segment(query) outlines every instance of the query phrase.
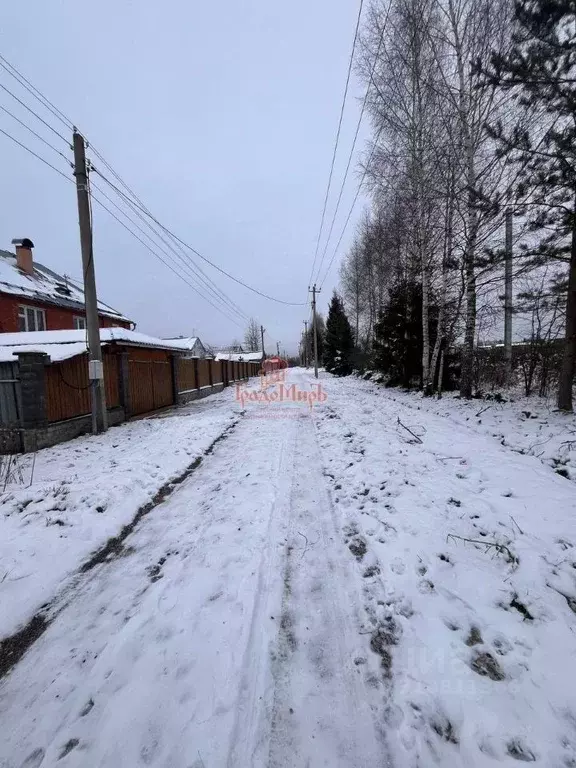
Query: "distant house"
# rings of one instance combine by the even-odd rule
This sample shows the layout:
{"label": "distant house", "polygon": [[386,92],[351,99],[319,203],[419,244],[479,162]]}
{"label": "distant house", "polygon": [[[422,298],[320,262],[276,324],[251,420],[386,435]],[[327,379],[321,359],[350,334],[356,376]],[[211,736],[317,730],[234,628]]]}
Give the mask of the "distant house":
{"label": "distant house", "polygon": [[[0,333],[29,331],[84,329],[86,325],[83,289],[65,276],[60,275],[42,264],[34,261],[32,250],[34,246],[30,239],[12,240],[16,253],[0,250]],[[98,306],[101,327],[121,327],[127,329],[135,328],[135,324],[113,308],[99,301]]]}
{"label": "distant house", "polygon": [[262,361],[262,351],[254,352],[234,352],[226,351],[216,353],[215,358],[218,361],[247,362],[251,362],[258,363]]}
{"label": "distant house", "polygon": [[178,337],[165,339],[173,346],[176,346],[187,353],[183,357],[204,359],[212,356],[198,337],[185,337],[182,336]]}

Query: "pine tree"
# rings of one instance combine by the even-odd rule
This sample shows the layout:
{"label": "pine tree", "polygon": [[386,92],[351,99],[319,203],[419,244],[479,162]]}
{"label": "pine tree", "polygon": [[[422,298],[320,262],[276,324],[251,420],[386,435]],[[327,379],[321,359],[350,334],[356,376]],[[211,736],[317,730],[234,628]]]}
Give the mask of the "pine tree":
{"label": "pine tree", "polygon": [[500,142],[501,150],[517,167],[517,183],[514,190],[515,201],[523,200],[529,192],[531,230],[546,233],[536,253],[536,264],[551,261],[565,261],[568,265],[564,355],[558,391],[558,408],[572,412],[572,389],[576,360],[576,74],[576,9],[574,0],[523,0],[515,2],[513,45],[508,55],[493,54],[490,68],[484,72],[488,83],[510,91],[520,106],[541,116],[541,121],[533,121],[530,129],[518,125],[507,135],[500,124],[492,127],[493,136]]}
{"label": "pine tree", "polygon": [[340,376],[349,375],[353,369],[354,339],[352,329],[344,309],[342,300],[335,292],[330,303],[326,326],[323,355],[324,365],[327,371]]}

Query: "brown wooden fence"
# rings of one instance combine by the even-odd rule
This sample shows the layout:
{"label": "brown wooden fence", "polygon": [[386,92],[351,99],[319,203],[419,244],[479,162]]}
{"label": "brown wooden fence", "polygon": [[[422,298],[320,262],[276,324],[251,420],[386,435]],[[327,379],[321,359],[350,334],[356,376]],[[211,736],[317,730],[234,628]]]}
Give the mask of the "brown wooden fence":
{"label": "brown wooden fence", "polygon": [[212,382],[214,385],[223,383],[223,365],[221,361],[211,360],[212,368]]}
{"label": "brown wooden fence", "polygon": [[[172,405],[174,401],[172,364],[169,351],[146,348],[128,347],[128,381],[130,404],[130,415],[142,414]],[[89,414],[91,410],[87,354],[59,363],[54,363],[46,367],[47,418],[51,422],[61,421]],[[260,366],[256,363],[245,362],[179,358],[175,361],[179,393],[223,383],[226,387],[231,382],[257,375]],[[119,356],[116,352],[104,350],[104,368],[107,408],[113,408],[121,405],[119,387]]]}
{"label": "brown wooden fence", "polygon": [[172,405],[174,401],[171,360],[168,351],[144,348],[128,347],[130,402],[131,414],[141,414]]}
{"label": "brown wooden fence", "polygon": [[[46,368],[46,379],[47,418],[49,422],[61,421],[89,414],[91,410],[88,370],[88,359],[86,354],[58,363],[54,363]],[[119,392],[118,361],[116,354],[105,353],[103,357],[107,406],[111,408],[120,405]]]}
{"label": "brown wooden fence", "polygon": [[190,391],[197,388],[197,380],[196,371],[197,361],[193,359],[181,358],[177,360],[178,391],[181,393]]}
{"label": "brown wooden fence", "polygon": [[210,377],[210,367],[211,361],[206,359],[198,359],[198,387],[201,388],[210,386],[211,382]]}

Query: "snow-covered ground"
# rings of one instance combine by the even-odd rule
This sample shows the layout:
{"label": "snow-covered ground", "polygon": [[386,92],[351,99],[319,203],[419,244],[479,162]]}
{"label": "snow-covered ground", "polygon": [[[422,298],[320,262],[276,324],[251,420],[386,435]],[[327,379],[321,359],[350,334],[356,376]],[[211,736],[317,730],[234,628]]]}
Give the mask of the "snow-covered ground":
{"label": "snow-covered ground", "polygon": [[535,456],[562,475],[576,482],[576,418],[557,411],[554,397],[544,398],[533,396],[528,398],[515,392],[504,392],[505,403],[493,399],[463,400],[455,393],[445,393],[440,401],[435,398],[424,398],[419,394],[403,392],[399,390],[389,390],[386,396],[408,406],[444,416],[460,424],[473,424],[478,430],[494,437],[503,444],[523,454]]}
{"label": "snow-covered ground", "polygon": [[237,416],[240,409],[231,399],[229,391],[192,404],[173,415],[124,423],[97,437],[83,437],[18,459],[22,482],[12,482],[0,496],[0,640],[28,619],[61,588],[87,558],[131,521],[139,508],[150,501],[163,485],[176,477],[195,461]]}
{"label": "snow-covered ground", "polygon": [[[188,478],[140,520],[115,556],[72,578],[64,600],[48,609],[44,631],[0,684],[0,767],[11,768],[156,766],[160,768],[426,768],[433,765],[482,767],[528,760],[547,767],[576,766],[576,691],[572,680],[576,656],[576,499],[573,485],[535,457],[518,453],[482,431],[484,425],[417,409],[421,402],[358,380],[322,377],[327,399],[310,410],[305,402],[249,402],[241,415],[231,389],[208,401],[203,412],[130,424],[103,437],[62,445],[54,469],[76,462],[75,448],[119,436],[117,446],[97,453],[105,467],[84,492],[99,495],[114,451],[123,450],[131,429],[141,428],[139,462],[160,463],[157,488],[172,471],[181,471],[220,431],[226,433]],[[205,437],[176,468],[168,454],[180,448],[178,429],[195,441],[204,419]],[[68,571],[95,547],[84,547],[91,525],[83,522],[84,535],[68,543]],[[310,372],[294,369],[285,382],[307,392],[315,385]],[[149,473],[138,468],[139,481],[122,487],[127,505]],[[94,527],[99,542],[129,519],[116,513],[106,532]],[[68,518],[83,504],[80,489],[65,508]],[[29,523],[40,537],[40,511]],[[41,555],[45,569],[54,568],[54,559]],[[150,478],[145,498],[154,495]],[[144,445],[148,428],[156,435]]]}

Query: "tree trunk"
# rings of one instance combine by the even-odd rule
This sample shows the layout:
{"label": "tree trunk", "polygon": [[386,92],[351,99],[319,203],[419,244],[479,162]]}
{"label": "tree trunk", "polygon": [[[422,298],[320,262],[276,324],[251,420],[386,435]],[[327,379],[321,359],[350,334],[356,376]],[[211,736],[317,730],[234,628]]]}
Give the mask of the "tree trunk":
{"label": "tree trunk", "polygon": [[438,377],[437,395],[438,399],[441,399],[442,395],[443,376],[444,368],[445,355],[444,354],[444,349],[441,350],[440,357],[440,361]]}
{"label": "tree trunk", "polygon": [[476,283],[475,264],[478,221],[477,212],[475,206],[474,192],[476,181],[474,153],[469,134],[469,129],[465,134],[465,142],[467,146],[467,182],[468,188],[467,211],[468,232],[464,258],[465,262],[466,294],[466,309],[464,343],[462,353],[460,391],[461,396],[468,399],[472,397],[474,370],[474,356],[476,320]]}
{"label": "tree trunk", "polygon": [[[432,394],[435,374],[438,362],[438,358],[445,333],[446,300],[448,279],[447,262],[451,260],[452,254],[453,232],[453,178],[451,177],[447,192],[446,215],[446,223],[442,265],[442,276],[441,291],[439,301],[439,309],[436,338],[431,360],[430,367],[431,373],[429,385],[429,393]],[[442,373],[441,369],[439,377]]]}
{"label": "tree trunk", "polygon": [[576,358],[576,196],[572,216],[572,234],[566,310],[565,331],[565,338],[562,369],[559,380],[557,405],[559,409],[571,413],[573,409],[572,398],[572,392]]}
{"label": "tree trunk", "polygon": [[428,267],[425,261],[424,252],[424,248],[421,246],[422,294],[422,337],[423,341],[422,348],[422,377],[424,394],[429,394],[430,382],[430,341],[429,318],[429,292]]}

